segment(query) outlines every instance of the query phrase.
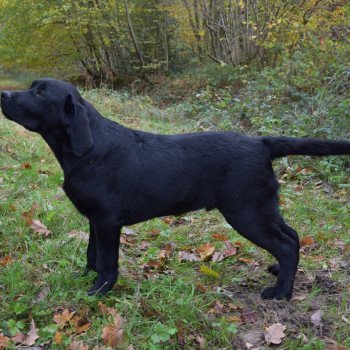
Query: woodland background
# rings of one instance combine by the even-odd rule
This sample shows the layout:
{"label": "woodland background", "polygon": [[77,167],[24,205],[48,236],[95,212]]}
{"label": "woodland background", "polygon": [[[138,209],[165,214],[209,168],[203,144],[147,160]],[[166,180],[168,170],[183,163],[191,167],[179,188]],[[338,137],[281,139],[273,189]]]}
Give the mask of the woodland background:
{"label": "woodland background", "polygon": [[[286,157],[273,163],[280,185],[280,209],[289,224],[298,231],[301,241],[300,260],[293,297],[290,302],[261,300],[260,290],[276,281],[266,270],[273,258],[237,234],[217,211],[189,213],[183,216],[159,218],[124,229],[121,239],[119,280],[112,292],[103,298],[86,296],[86,290],[93,284],[94,274],[75,278],[85,269],[88,223],[75,209],[62,190],[63,173],[43,139],[0,116],[0,349],[143,350],[193,349],[282,350],[345,350],[350,348],[350,157]],[[227,130],[257,135],[280,135],[350,140],[350,1],[309,0],[0,0],[0,90],[23,89],[35,78],[46,76],[69,80],[77,84],[83,97],[92,103],[104,116],[131,128],[164,134],[214,130]]]}

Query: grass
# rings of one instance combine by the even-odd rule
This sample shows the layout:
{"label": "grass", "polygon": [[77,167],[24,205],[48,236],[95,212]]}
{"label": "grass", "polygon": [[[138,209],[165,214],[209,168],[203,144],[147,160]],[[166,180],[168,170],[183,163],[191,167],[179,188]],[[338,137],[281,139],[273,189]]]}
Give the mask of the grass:
{"label": "grass", "polygon": [[[118,347],[124,349],[244,349],[248,342],[260,349],[268,348],[263,335],[266,327],[278,322],[286,326],[286,336],[278,349],[325,349],[331,340],[350,348],[350,283],[349,266],[350,260],[349,179],[344,160],[288,158],[274,164],[282,183],[281,196],[282,211],[288,221],[309,243],[303,246],[295,288],[295,299],[290,302],[262,301],[259,294],[265,286],[273,283],[275,278],[266,273],[266,266],[274,261],[268,254],[246,241],[230,228],[217,211],[191,213],[179,218],[160,218],[133,226],[131,235],[124,234],[125,240],[121,246],[120,278],[113,291],[104,298],[88,297],[85,292],[93,282],[94,274],[76,278],[73,273],[84,270],[87,240],[68,235],[73,229],[88,232],[87,221],[74,208],[62,191],[62,172],[48,147],[41,138],[0,117],[0,156],[0,333],[12,338],[18,332],[28,333],[32,317],[40,335],[35,344],[49,344],[49,349],[68,349],[76,341],[82,341],[91,348],[103,346],[102,334],[104,327],[111,324],[111,318],[98,307],[100,301],[124,317],[125,342]],[[224,102],[220,107],[235,117],[227,124],[215,124],[215,119],[206,119],[203,106],[206,100],[187,99],[162,106],[150,97],[100,89],[83,92],[84,97],[91,101],[102,114],[130,127],[162,133],[189,132],[213,127],[230,128],[236,122],[246,130],[251,131]],[[218,263],[205,261],[195,262],[178,262],[178,251],[210,243],[220,250],[224,244],[212,234],[226,235],[238,248],[237,254]],[[87,330],[81,333],[71,325],[60,326],[53,320],[56,312],[67,309],[86,318],[91,324]],[[52,233],[47,237],[34,232],[25,222],[23,214],[32,208],[34,202],[39,204],[33,217],[44,223]],[[159,252],[169,243],[173,250],[160,269],[146,266],[150,260],[158,260]],[[310,318],[319,309],[323,313],[321,326],[314,326]],[[218,273],[218,278],[200,271],[203,265]],[[1,81],[2,86],[16,86],[16,82]],[[215,100],[210,107],[217,108]]]}

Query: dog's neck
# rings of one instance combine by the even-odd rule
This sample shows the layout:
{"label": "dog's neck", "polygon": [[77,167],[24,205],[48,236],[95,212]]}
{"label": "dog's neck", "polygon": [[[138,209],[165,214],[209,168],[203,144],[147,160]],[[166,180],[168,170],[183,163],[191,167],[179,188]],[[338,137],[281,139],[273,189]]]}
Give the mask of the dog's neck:
{"label": "dog's neck", "polygon": [[54,130],[48,133],[42,134],[41,135],[53,152],[61,167],[65,174],[68,172],[70,168],[74,166],[74,165],[78,159],[73,153],[69,145],[69,138],[65,130]]}

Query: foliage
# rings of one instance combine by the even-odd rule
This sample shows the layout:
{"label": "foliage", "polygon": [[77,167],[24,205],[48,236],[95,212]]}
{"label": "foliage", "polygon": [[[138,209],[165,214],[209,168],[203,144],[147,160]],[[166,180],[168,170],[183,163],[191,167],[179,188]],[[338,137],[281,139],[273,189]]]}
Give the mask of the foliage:
{"label": "foliage", "polygon": [[145,79],[150,75],[179,70],[195,61],[211,60],[219,65],[240,66],[251,64],[259,66],[278,66],[298,53],[309,56],[304,71],[307,77],[315,65],[320,69],[349,59],[348,39],[350,19],[350,4],[346,1],[320,0],[209,0],[178,0],[174,1],[138,0],[58,0],[54,1],[42,0],[29,1],[1,0],[0,5],[0,63],[8,69],[35,70],[42,72],[79,78],[83,73],[90,84],[108,83],[111,87],[122,82],[130,82],[137,77]]}

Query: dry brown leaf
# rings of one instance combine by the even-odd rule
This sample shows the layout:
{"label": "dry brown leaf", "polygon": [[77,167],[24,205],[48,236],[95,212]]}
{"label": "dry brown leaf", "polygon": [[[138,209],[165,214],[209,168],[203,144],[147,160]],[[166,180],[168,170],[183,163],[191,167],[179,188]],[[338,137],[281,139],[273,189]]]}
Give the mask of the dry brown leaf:
{"label": "dry brown leaf", "polygon": [[70,345],[69,350],[89,350],[89,349],[88,345],[81,341],[73,341]]}
{"label": "dry brown leaf", "polygon": [[30,325],[30,329],[27,335],[25,340],[21,343],[28,346],[34,345],[35,341],[39,338],[39,336],[37,332],[36,326],[33,318],[32,317]]}
{"label": "dry brown leaf", "polygon": [[221,241],[227,241],[229,239],[228,236],[227,236],[223,234],[217,233],[215,233],[211,236],[215,239]]}
{"label": "dry brown leaf", "polygon": [[37,302],[37,303],[44,300],[46,298],[50,291],[50,286],[45,286],[35,297],[35,302]]}
{"label": "dry brown leaf", "polygon": [[51,233],[51,232],[43,223],[38,220],[32,220],[32,223],[31,221],[30,226],[33,230],[36,233],[44,235],[46,237],[48,237]]}
{"label": "dry brown leaf", "polygon": [[70,323],[74,328],[76,332],[77,333],[79,334],[84,332],[88,329],[90,328],[91,324],[86,317],[83,317],[76,315],[69,321]]}
{"label": "dry brown leaf", "polygon": [[265,340],[266,340],[268,344],[275,344],[277,345],[281,343],[283,338],[286,336],[284,333],[286,326],[281,325],[280,323],[276,323],[266,328],[266,331],[264,332]]}
{"label": "dry brown leaf", "polygon": [[224,306],[220,301],[216,300],[214,305],[212,309],[210,309],[208,313],[212,314],[221,315],[224,311]]}
{"label": "dry brown leaf", "polygon": [[0,334],[0,349],[5,349],[9,346],[10,340],[11,339],[7,337],[1,333]]}
{"label": "dry brown leaf", "polygon": [[243,263],[248,264],[246,265],[257,266],[259,265],[259,263],[251,259],[247,258],[239,258],[238,260]]}
{"label": "dry brown leaf", "polygon": [[83,231],[77,230],[73,230],[69,232],[68,235],[69,238],[77,238],[83,241],[88,241],[89,239],[89,234]]}
{"label": "dry brown leaf", "polygon": [[173,251],[173,244],[172,244],[169,243],[164,246],[164,249],[160,250],[158,254],[157,255],[158,259],[165,259],[170,257]]}
{"label": "dry brown leaf", "polygon": [[315,242],[313,238],[309,236],[306,236],[300,239],[300,245],[303,246],[311,246],[315,244]]}
{"label": "dry brown leaf", "polygon": [[334,340],[330,338],[326,337],[323,338],[325,339],[328,344],[326,350],[348,350],[348,348],[340,344],[339,344]]}
{"label": "dry brown leaf", "polygon": [[161,269],[163,266],[162,262],[157,260],[150,260],[141,266],[143,267],[141,268],[150,268]]}
{"label": "dry brown leaf", "polygon": [[244,246],[241,242],[237,241],[235,243],[234,241],[234,246],[238,249],[243,249],[244,247]]}
{"label": "dry brown leaf", "polygon": [[60,331],[56,331],[56,332],[53,338],[53,343],[56,345],[60,345],[62,342],[62,333]]}
{"label": "dry brown leaf", "polygon": [[214,262],[219,262],[223,260],[224,258],[225,260],[225,256],[222,251],[215,251],[213,255],[211,260]]}
{"label": "dry brown leaf", "polygon": [[26,162],[24,163],[22,163],[21,166],[22,169],[30,169],[32,167],[30,163]]}
{"label": "dry brown leaf", "polygon": [[70,312],[69,309],[65,309],[62,313],[55,313],[53,318],[54,322],[61,326],[63,326],[70,321],[73,317],[75,313],[75,311]]}
{"label": "dry brown leaf", "polygon": [[[25,340],[27,336],[28,335],[26,335],[22,333],[18,333],[13,337],[10,339],[16,344],[22,344]],[[1,349],[1,345],[0,347]]]}
{"label": "dry brown leaf", "polygon": [[103,327],[101,338],[104,344],[113,347],[121,346],[123,344],[124,340],[124,333],[123,329],[118,328],[120,327],[110,325]]}
{"label": "dry brown leaf", "polygon": [[241,318],[238,316],[229,316],[228,318],[227,316],[227,321],[233,323],[241,323],[243,322]]}
{"label": "dry brown leaf", "polygon": [[32,223],[33,219],[33,217],[35,213],[39,206],[37,202],[33,202],[32,206],[30,210],[22,213],[22,215],[27,225],[30,225]]}
{"label": "dry brown leaf", "polygon": [[190,250],[185,250],[183,251],[179,251],[178,256],[178,258],[180,262],[185,261],[195,262],[196,261],[200,261],[200,257],[196,254],[194,253]]}
{"label": "dry brown leaf", "polygon": [[199,255],[201,260],[203,261],[210,258],[213,254],[215,250],[215,248],[212,244],[208,243],[197,248],[196,251],[197,251]]}
{"label": "dry brown leaf", "polygon": [[314,327],[318,327],[321,326],[322,322],[322,314],[323,314],[322,310],[318,309],[320,310],[318,310],[314,313],[311,316],[311,321],[314,326]]}
{"label": "dry brown leaf", "polygon": [[223,252],[223,254],[226,256],[224,257],[229,257],[235,255],[237,251],[237,248],[228,241],[225,241],[224,243],[226,247],[226,248]]}
{"label": "dry brown leaf", "polygon": [[116,309],[108,307],[104,304],[101,302],[98,303],[98,308],[100,312],[104,314],[108,314],[114,316],[115,316],[119,313],[118,312]]}
{"label": "dry brown leaf", "polygon": [[206,293],[207,291],[207,289],[202,283],[198,282],[198,284],[197,282],[195,286],[196,290],[197,290],[203,293]]}
{"label": "dry brown leaf", "polygon": [[120,243],[123,244],[127,245],[131,247],[132,247],[135,245],[134,238],[132,236],[128,236],[122,235],[120,237]]}
{"label": "dry brown leaf", "polygon": [[12,262],[13,260],[11,256],[9,255],[5,255],[4,257],[0,259],[0,264],[1,266],[5,266]]}

